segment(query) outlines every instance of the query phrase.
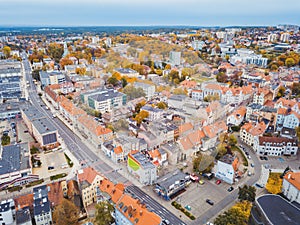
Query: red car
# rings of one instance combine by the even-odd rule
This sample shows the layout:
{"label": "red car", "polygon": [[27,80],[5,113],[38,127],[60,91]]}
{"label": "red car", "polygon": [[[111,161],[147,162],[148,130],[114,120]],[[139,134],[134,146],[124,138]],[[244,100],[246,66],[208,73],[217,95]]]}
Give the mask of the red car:
{"label": "red car", "polygon": [[218,186],[221,182],[221,180],[217,180],[216,183]]}

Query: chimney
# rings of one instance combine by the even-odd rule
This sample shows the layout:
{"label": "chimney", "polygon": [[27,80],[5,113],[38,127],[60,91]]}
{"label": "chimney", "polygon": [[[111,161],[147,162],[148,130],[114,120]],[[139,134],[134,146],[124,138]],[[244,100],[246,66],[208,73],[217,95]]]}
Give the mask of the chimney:
{"label": "chimney", "polygon": [[141,217],[143,213],[143,212],[141,209],[139,213]]}
{"label": "chimney", "polygon": [[291,174],[288,174],[288,179],[292,178],[291,177]]}

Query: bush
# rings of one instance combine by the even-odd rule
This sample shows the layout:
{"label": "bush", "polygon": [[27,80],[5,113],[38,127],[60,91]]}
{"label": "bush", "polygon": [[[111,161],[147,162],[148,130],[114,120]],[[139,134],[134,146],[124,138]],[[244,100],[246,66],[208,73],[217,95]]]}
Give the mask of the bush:
{"label": "bush", "polygon": [[9,193],[10,192],[19,191],[23,188],[20,186],[15,186],[7,189]]}
{"label": "bush", "polygon": [[38,153],[39,153],[39,149],[37,147],[33,146],[32,146],[30,150],[30,152],[32,155]]}
{"label": "bush", "polygon": [[61,173],[63,174],[59,174],[51,176],[50,177],[51,182],[53,180],[59,179],[67,176],[67,174],[65,173]]}
{"label": "bush", "polygon": [[44,182],[44,179],[39,179],[39,180],[28,183],[25,187],[27,188],[30,187],[41,184]]}
{"label": "bush", "polygon": [[1,139],[1,143],[3,146],[11,144],[10,143],[10,136],[6,135],[3,135]]}
{"label": "bush", "polygon": [[180,204],[175,201],[174,201],[170,204],[173,206],[177,209],[184,213],[184,214],[192,220],[195,220],[195,216],[194,216],[188,211]]}

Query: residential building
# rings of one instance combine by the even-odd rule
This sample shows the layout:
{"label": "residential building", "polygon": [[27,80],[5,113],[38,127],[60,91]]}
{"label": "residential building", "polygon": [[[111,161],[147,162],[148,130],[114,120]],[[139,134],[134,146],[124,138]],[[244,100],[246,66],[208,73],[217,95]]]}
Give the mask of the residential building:
{"label": "residential building", "polygon": [[22,75],[22,67],[21,62],[16,60],[12,60],[8,59],[9,60],[0,60],[0,80],[1,78],[10,77],[21,77]]}
{"label": "residential building", "polygon": [[179,162],[180,158],[180,157],[184,157],[181,155],[181,151],[179,145],[175,142],[170,142],[160,145],[160,149],[164,150],[167,154],[168,164],[175,165]]}
{"label": "residential building", "polygon": [[231,125],[232,126],[239,126],[243,121],[245,117],[246,113],[246,107],[244,106],[242,106],[240,107],[227,117],[227,126]]}
{"label": "residential building", "polygon": [[29,147],[28,143],[22,143],[20,144],[4,146],[0,145],[0,178],[1,182],[0,183],[0,190],[5,188],[11,185],[17,186],[25,184],[32,181],[38,180],[38,175],[32,175],[32,169],[30,153]]}
{"label": "residential building", "polygon": [[41,86],[43,90],[47,85],[57,84],[61,84],[66,82],[65,74],[59,71],[40,71],[39,76],[40,76]]}
{"label": "residential building", "polygon": [[114,109],[118,109],[126,104],[126,95],[115,90],[107,89],[100,89],[93,91],[84,93],[80,95],[82,101],[90,107],[102,113],[109,112],[110,112]]}
{"label": "residential building", "polygon": [[282,33],[280,36],[280,41],[283,42],[289,42],[290,38],[291,35],[288,33]]}
{"label": "residential building", "polygon": [[251,210],[251,214],[249,220],[249,224],[254,225],[259,225],[263,224],[270,225],[281,225],[285,224],[286,225],[299,224],[300,218],[300,209],[295,205],[285,199],[279,195],[266,194],[258,197],[255,201]]}
{"label": "residential building", "polygon": [[58,132],[57,130],[48,119],[45,115],[40,112],[33,106],[21,109],[21,114],[24,121],[30,133],[31,133],[41,146],[43,146],[51,148],[56,147],[59,145],[58,140]]}
{"label": "residential building", "polygon": [[103,176],[102,176],[96,171],[92,168],[90,167],[86,167],[86,168],[78,170],[77,173],[77,179],[81,193],[83,204],[85,208],[93,203],[96,203],[97,198],[96,191],[96,187],[100,185],[101,180],[103,180]]}
{"label": "residential building", "polygon": [[77,127],[82,135],[87,139],[88,138],[91,144],[97,148],[100,148],[102,143],[106,141],[112,140],[113,136],[113,131],[99,124],[93,117],[84,115],[82,115],[78,117],[77,123]]}
{"label": "residential building", "polygon": [[36,225],[49,225],[53,224],[52,217],[51,203],[50,202],[48,198],[48,192],[49,190],[47,186],[45,185],[37,187],[35,187],[33,189],[33,197],[34,201],[33,206],[33,212]]}
{"label": "residential building", "polygon": [[263,122],[251,123],[253,122],[248,122],[242,126],[240,132],[240,136],[241,140],[247,144],[247,145],[252,146],[254,145],[254,137],[263,135],[267,128],[267,125]]}
{"label": "residential building", "polygon": [[282,188],[282,192],[285,196],[291,202],[298,202],[296,203],[300,204],[300,172],[294,172],[290,171],[286,173],[283,178]]}
{"label": "residential building", "polygon": [[197,51],[199,50],[203,50],[202,49],[205,44],[205,42],[197,40],[194,41],[193,40],[191,44],[193,49]]}
{"label": "residential building", "polygon": [[169,108],[179,109],[183,109],[183,106],[186,102],[188,98],[188,96],[184,95],[172,95],[168,98],[167,103]]}
{"label": "residential building", "polygon": [[154,96],[155,90],[155,86],[150,84],[138,82],[135,82],[134,85],[135,88],[142,88],[145,94],[145,98],[148,100],[149,100]]}
{"label": "residential building", "polygon": [[31,215],[29,207],[23,207],[25,208],[18,209],[16,213],[16,221],[17,225],[32,225],[32,222]]}
{"label": "residential building", "polygon": [[181,52],[179,52],[171,51],[169,55],[169,58],[171,65],[177,66],[180,65],[181,61]]}
{"label": "residential building", "polygon": [[141,184],[146,185],[151,185],[155,183],[157,179],[157,169],[156,167],[143,153],[139,152],[133,153],[135,152],[128,154],[127,167],[128,171],[137,179],[138,179]]}
{"label": "residential building", "polygon": [[144,106],[140,109],[149,113],[149,116],[146,118],[151,121],[155,121],[161,118],[164,111],[164,110],[147,105]]}
{"label": "residential building", "polygon": [[13,119],[22,117],[21,116],[20,106],[24,105],[23,104],[22,102],[4,102],[6,103],[1,103],[0,114],[0,120]]}
{"label": "residential building", "polygon": [[284,108],[278,108],[277,115],[276,126],[279,131],[283,128],[287,128],[294,129],[299,126],[300,120],[300,114],[299,114],[291,109],[291,108],[286,109]]}
{"label": "residential building", "polygon": [[271,100],[272,102],[273,98],[273,94],[269,89],[265,88],[258,88],[258,89],[255,93],[254,91],[253,99],[253,103],[256,104],[263,105],[267,102],[265,101]]}
{"label": "residential building", "polygon": [[0,77],[0,103],[4,100],[10,100],[14,99],[17,100],[22,97],[22,91],[21,84],[21,80],[19,76],[10,76],[6,77]]}
{"label": "residential building", "polygon": [[287,155],[297,155],[298,147],[298,142],[297,138],[289,139],[291,138],[279,137],[260,136],[256,136],[255,138],[254,136],[254,143],[253,148],[256,152],[257,154],[262,155],[276,156]]}
{"label": "residential building", "polygon": [[173,197],[177,193],[185,188],[187,183],[190,179],[190,176],[184,173],[178,169],[177,169],[173,172],[167,173],[167,174],[161,177],[157,180],[156,185],[154,190],[158,195],[162,197],[166,200],[171,200],[172,195]]}
{"label": "residential building", "polygon": [[229,154],[225,154],[217,163],[217,168],[216,177],[222,180],[227,183],[232,184],[233,184],[235,180],[236,172],[238,171],[239,163],[238,157],[234,155]]}
{"label": "residential building", "polygon": [[269,43],[270,42],[276,42],[278,37],[278,34],[274,33],[270,33],[272,34],[269,34],[267,39]]}
{"label": "residential building", "polygon": [[14,225],[15,223],[14,216],[15,218],[15,205],[13,199],[9,199],[0,202],[0,223],[3,225]]}
{"label": "residential building", "polygon": [[118,72],[121,76],[134,77],[139,77],[139,73],[136,71],[132,69],[128,68],[118,68],[120,69],[115,69],[115,72]]}
{"label": "residential building", "polygon": [[230,58],[230,62],[235,65],[236,64],[239,62],[245,63],[245,64],[249,65],[254,64],[258,66],[265,67],[266,67],[268,63],[268,59],[259,55],[255,54],[253,50],[245,49],[237,49],[237,55],[235,55]]}

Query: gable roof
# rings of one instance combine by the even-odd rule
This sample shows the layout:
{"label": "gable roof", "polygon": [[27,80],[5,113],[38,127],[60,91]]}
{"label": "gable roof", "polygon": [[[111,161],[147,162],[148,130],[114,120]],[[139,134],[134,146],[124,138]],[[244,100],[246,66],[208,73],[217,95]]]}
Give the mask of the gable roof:
{"label": "gable roof", "polygon": [[89,183],[90,184],[94,183],[93,182],[97,176],[101,176],[102,177],[100,173],[99,173],[91,167],[86,167],[86,168],[79,170],[77,174],[78,182],[81,183],[85,181]]}
{"label": "gable roof", "polygon": [[300,172],[287,172],[284,177],[284,179],[293,185],[294,187],[298,189],[299,192],[300,190]]}

